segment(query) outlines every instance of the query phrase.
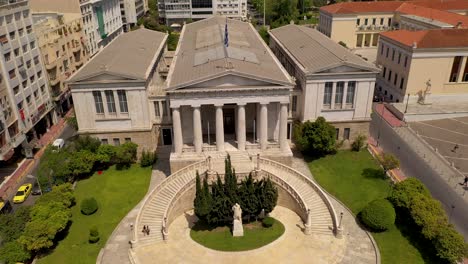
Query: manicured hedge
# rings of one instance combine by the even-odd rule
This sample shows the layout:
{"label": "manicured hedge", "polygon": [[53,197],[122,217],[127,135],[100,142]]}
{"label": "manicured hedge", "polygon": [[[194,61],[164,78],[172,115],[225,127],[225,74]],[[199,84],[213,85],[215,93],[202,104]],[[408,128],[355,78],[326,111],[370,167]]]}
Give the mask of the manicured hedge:
{"label": "manicured hedge", "polygon": [[95,213],[98,209],[98,205],[96,199],[93,197],[89,198],[86,198],[82,201],[81,206],[81,212],[85,215],[91,215]]}
{"label": "manicured hedge", "polygon": [[262,222],[262,225],[267,228],[268,228],[272,227],[275,221],[272,217],[265,217]]}
{"label": "manicured hedge", "polygon": [[100,239],[99,233],[97,227],[93,227],[90,229],[89,236],[89,240],[88,238],[89,243],[97,243]]}
{"label": "manicured hedge", "polygon": [[392,204],[385,199],[378,199],[380,200],[375,200],[367,205],[361,212],[359,215],[361,222],[370,229],[374,231],[384,231],[391,227],[395,222],[396,214]]}

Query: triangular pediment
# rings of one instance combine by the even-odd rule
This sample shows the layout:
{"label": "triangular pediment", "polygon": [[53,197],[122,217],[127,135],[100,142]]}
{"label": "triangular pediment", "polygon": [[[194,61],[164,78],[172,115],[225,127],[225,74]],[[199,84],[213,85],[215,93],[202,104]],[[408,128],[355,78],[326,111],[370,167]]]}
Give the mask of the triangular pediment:
{"label": "triangular pediment", "polygon": [[72,77],[70,80],[70,82],[80,83],[85,82],[91,82],[120,81],[133,81],[137,80],[139,79],[135,78],[132,77],[119,74],[107,72],[100,72],[95,74],[87,76],[82,77],[78,79],[79,78],[76,79]]}
{"label": "triangular pediment", "polygon": [[315,73],[363,73],[378,72],[378,68],[366,67],[360,65],[350,64],[342,64],[338,65],[335,65],[321,69]]}
{"label": "triangular pediment", "polygon": [[182,86],[169,88],[172,90],[191,89],[198,89],[196,88],[205,89],[218,88],[237,87],[256,87],[269,86],[267,87],[276,86],[282,86],[286,84],[276,82],[273,80],[264,79],[253,76],[246,76],[236,73],[228,73],[218,76],[213,76],[210,78],[202,80],[194,81],[188,84]]}

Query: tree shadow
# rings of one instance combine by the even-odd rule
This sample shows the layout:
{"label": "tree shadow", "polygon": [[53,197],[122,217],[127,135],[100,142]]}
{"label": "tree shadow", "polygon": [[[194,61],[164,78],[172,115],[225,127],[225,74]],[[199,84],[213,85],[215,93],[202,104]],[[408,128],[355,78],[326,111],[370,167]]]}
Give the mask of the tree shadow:
{"label": "tree shadow", "polygon": [[400,209],[396,209],[397,215],[395,225],[400,232],[409,242],[412,245],[418,250],[422,257],[425,263],[436,264],[436,263],[441,264],[448,263],[438,257],[435,252],[436,252],[434,247],[430,240],[426,239],[421,233],[421,228],[415,224],[413,220],[409,217],[407,213]]}
{"label": "tree shadow", "polygon": [[385,179],[387,178],[383,170],[381,169],[370,168],[366,168],[362,171],[361,175],[365,177],[365,178],[376,179]]}

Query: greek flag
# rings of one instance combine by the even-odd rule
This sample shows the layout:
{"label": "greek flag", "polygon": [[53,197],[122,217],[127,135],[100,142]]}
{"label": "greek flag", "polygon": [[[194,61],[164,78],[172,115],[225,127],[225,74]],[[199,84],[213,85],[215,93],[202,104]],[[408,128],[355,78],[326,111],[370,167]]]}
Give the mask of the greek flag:
{"label": "greek flag", "polygon": [[229,42],[228,31],[227,19],[226,18],[225,31],[224,44],[227,48],[229,46]]}

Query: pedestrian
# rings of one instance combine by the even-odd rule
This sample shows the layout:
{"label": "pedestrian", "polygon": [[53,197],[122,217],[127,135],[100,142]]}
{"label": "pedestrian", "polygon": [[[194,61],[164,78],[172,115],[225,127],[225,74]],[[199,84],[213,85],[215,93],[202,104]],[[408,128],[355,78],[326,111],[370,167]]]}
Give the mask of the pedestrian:
{"label": "pedestrian", "polygon": [[452,151],[452,152],[456,153],[456,152],[459,147],[458,143],[457,145],[456,143]]}
{"label": "pedestrian", "polygon": [[147,228],[145,224],[143,227],[143,230],[142,231],[145,236],[147,233]]}
{"label": "pedestrian", "polygon": [[465,176],[464,181],[462,183],[458,183],[463,186],[464,185],[466,187],[468,187],[468,176]]}
{"label": "pedestrian", "polygon": [[150,235],[150,229],[148,225],[146,228],[147,235]]}
{"label": "pedestrian", "polygon": [[132,222],[130,225],[130,230],[133,231],[134,226]]}

